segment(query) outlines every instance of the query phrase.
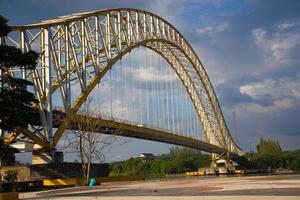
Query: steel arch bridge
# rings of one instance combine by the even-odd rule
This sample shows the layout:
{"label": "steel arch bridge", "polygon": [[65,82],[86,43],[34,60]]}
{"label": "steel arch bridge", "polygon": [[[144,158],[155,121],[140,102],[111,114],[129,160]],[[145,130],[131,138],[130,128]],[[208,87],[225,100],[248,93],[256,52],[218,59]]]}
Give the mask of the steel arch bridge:
{"label": "steel arch bridge", "polygon": [[[172,133],[126,124],[126,136],[177,144],[216,153],[226,152],[237,155],[242,155],[243,151],[235,142],[228,129],[215,92],[207,74],[199,58],[189,43],[175,27],[157,15],[143,10],[124,8],[118,9],[108,9],[83,13],[79,13],[63,16],[33,24],[13,27],[13,32],[5,39],[6,43],[11,43],[20,48],[25,52],[31,49],[40,53],[39,63],[35,70],[15,69],[11,71],[12,75],[30,80],[34,83],[34,92],[39,101],[38,107],[40,112],[42,129],[34,129],[19,130],[21,133],[43,147],[55,147],[67,127],[66,123],[53,124],[54,117],[53,111],[52,95],[55,91],[59,92],[66,120],[69,115],[77,113],[81,106],[106,73],[127,53],[140,46],[148,48],[156,52],[169,63],[185,88],[191,100],[204,134],[204,141],[192,139]],[[71,80],[79,80],[81,92],[75,101],[71,102]],[[112,128],[120,128],[119,122],[110,122]],[[99,126],[104,119],[99,119]]]}

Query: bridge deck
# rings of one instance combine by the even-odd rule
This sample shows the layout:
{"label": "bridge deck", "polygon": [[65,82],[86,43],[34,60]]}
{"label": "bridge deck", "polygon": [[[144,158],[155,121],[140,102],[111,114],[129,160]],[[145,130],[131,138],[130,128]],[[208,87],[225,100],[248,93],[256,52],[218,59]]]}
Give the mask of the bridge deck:
{"label": "bridge deck", "polygon": [[[202,141],[187,137],[174,134],[175,133],[168,132],[161,130],[146,127],[142,125],[135,125],[122,122],[108,120],[106,119],[88,117],[88,119],[93,121],[93,130],[96,132],[115,135],[128,137],[149,140],[160,142],[168,143],[192,148],[208,152],[215,153],[222,153],[227,151],[223,149],[211,144]],[[81,129],[88,120],[86,116],[76,115],[76,122],[71,124],[71,128],[75,130],[78,129],[77,125],[80,121]],[[57,127],[61,122],[53,124]]]}

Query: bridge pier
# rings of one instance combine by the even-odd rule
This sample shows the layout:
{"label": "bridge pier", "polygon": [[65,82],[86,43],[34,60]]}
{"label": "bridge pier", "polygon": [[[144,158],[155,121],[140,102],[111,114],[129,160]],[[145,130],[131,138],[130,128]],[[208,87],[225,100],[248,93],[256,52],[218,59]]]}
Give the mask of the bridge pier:
{"label": "bridge pier", "polygon": [[64,159],[63,158],[63,152],[54,150],[52,149],[40,149],[36,150],[33,150],[32,153],[32,165],[40,164],[57,163],[62,163]]}

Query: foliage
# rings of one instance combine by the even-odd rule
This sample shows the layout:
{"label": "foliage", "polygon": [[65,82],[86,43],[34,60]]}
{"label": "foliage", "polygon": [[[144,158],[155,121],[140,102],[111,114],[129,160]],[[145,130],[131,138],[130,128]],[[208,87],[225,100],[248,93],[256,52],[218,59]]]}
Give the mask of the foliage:
{"label": "foliage", "polygon": [[291,164],[291,169],[296,171],[300,171],[300,159],[296,159],[292,161]]}
{"label": "foliage", "polygon": [[183,173],[187,171],[194,171],[201,167],[210,166],[210,155],[204,155],[199,151],[188,148],[176,147],[171,147],[169,154],[157,156],[157,158],[153,160],[145,160],[138,158],[131,158],[125,161],[112,163],[110,165],[110,176],[127,175],[132,175],[153,176],[159,176],[168,174]]}
{"label": "foliage", "polygon": [[[183,173],[189,171],[196,171],[198,168],[210,166],[210,155],[203,155],[200,151],[181,147],[174,147],[170,149],[169,154],[157,156],[157,158],[153,160],[143,160],[139,158],[131,158],[125,161],[110,163],[110,176],[127,175],[141,175],[147,177],[161,175]],[[292,151],[282,151],[278,142],[270,139],[266,140],[262,138],[257,146],[257,152],[250,152],[242,157],[231,158],[239,164],[241,168],[250,169],[258,169],[262,170],[282,168],[291,169],[295,171],[300,171],[300,150]]]}
{"label": "foliage", "polygon": [[2,138],[0,138],[0,159],[4,154],[13,153],[18,153],[19,151],[18,149],[14,148],[9,145],[4,143],[4,139]]}
{"label": "foliage", "polygon": [[272,156],[277,156],[282,154],[282,151],[280,146],[278,142],[271,139],[265,140],[262,138],[260,138],[259,144],[257,146],[257,155],[261,157]]}
{"label": "foliage", "polygon": [[5,192],[9,192],[17,190],[16,189],[17,175],[17,171],[15,170],[10,170],[6,171],[6,172],[3,177],[3,186],[2,190]]}
{"label": "foliage", "polygon": [[271,139],[265,140],[267,139],[260,138],[259,144],[257,146],[257,152],[252,152],[248,153],[242,158],[238,158],[236,161],[241,165],[246,168],[254,168],[263,170],[272,169],[282,168],[291,169],[295,171],[300,171],[300,150],[292,151],[282,151],[282,150],[278,141],[275,141]]}
{"label": "foliage", "polygon": [[[0,72],[1,70],[0,83],[1,86],[0,91],[0,128],[6,131],[15,131],[16,128],[26,128],[28,124],[34,125],[38,125],[40,123],[39,116],[37,109],[34,109],[33,105],[38,103],[33,94],[27,90],[28,87],[34,85],[30,82],[19,78],[12,77],[8,70],[15,67],[21,67],[25,70],[29,69],[33,69],[36,67],[38,56],[38,54],[33,51],[31,51],[24,53],[19,49],[15,47],[7,46],[1,42],[0,49]],[[4,17],[0,16],[0,37],[6,36],[11,29],[6,25],[7,20]]]}

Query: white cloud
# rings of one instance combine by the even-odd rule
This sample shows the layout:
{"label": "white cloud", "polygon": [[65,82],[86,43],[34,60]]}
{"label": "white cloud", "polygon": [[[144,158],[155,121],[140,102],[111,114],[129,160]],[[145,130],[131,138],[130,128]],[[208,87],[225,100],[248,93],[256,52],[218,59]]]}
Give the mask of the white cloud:
{"label": "white cloud", "polygon": [[295,26],[295,24],[293,23],[281,23],[283,24],[279,24],[277,27],[278,29],[284,31],[282,30],[287,30]]}
{"label": "white cloud", "polygon": [[287,97],[300,100],[300,76],[298,80],[294,80],[290,78],[282,78],[278,80],[268,79],[264,80],[260,82],[250,83],[252,84],[242,85],[240,88],[240,92],[244,94],[246,94],[250,96],[254,99],[262,99],[266,96],[269,95],[276,99],[280,98]]}
{"label": "white cloud", "polygon": [[258,114],[269,114],[279,112],[283,110],[287,109],[293,106],[294,105],[294,101],[292,99],[286,98],[281,99],[275,100],[273,104],[272,105],[264,106],[256,103],[252,103],[238,104],[237,107],[238,111],[239,109],[239,113],[247,113],[248,116],[253,113]]}
{"label": "white cloud", "polygon": [[268,33],[265,29],[261,28],[253,29],[252,34],[254,37],[256,45],[263,51],[265,60],[266,61],[268,65],[275,66],[282,66],[293,59],[289,57],[289,51],[300,44],[300,36],[299,32],[295,32],[289,31],[290,32],[282,31],[282,30],[292,26],[291,24],[280,24],[279,26],[280,31],[272,33]]}
{"label": "white cloud", "polygon": [[265,113],[283,110],[291,107],[295,105],[300,99],[300,74],[297,79],[286,78],[282,78],[278,80],[268,79],[264,80],[260,82],[250,83],[252,84],[242,85],[240,88],[240,92],[248,95],[257,101],[264,100],[266,96],[270,96],[273,101],[273,105],[262,105],[255,103],[247,103],[241,106],[245,110],[261,113]]}
{"label": "white cloud", "polygon": [[156,67],[150,66],[152,67],[145,67],[133,70],[132,73],[133,78],[138,81],[144,81],[148,82],[153,81],[159,81],[172,82],[178,80],[178,78],[175,73],[162,73]]}
{"label": "white cloud", "polygon": [[228,23],[224,23],[216,25],[212,26],[209,26],[201,28],[199,28],[196,30],[199,35],[206,35],[204,34],[208,35],[211,34],[224,32],[228,27],[229,26]]}

